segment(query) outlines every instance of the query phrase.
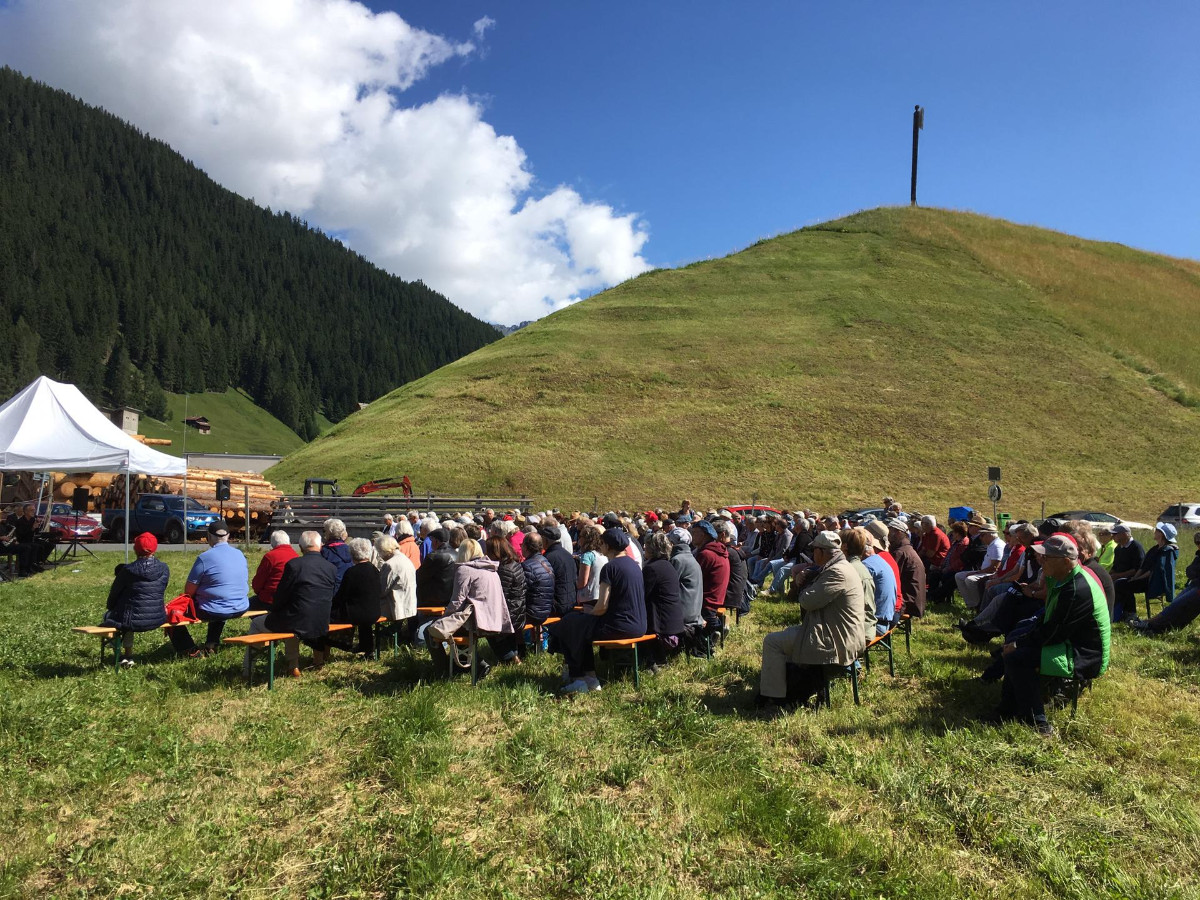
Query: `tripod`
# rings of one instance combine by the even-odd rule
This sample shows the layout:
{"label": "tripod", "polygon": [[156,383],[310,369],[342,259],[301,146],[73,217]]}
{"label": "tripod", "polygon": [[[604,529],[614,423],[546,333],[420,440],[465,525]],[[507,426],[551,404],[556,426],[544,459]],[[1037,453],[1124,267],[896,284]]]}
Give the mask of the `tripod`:
{"label": "tripod", "polygon": [[72,532],[72,539],[68,545],[64,548],[59,556],[55,561],[56,566],[68,557],[77,557],[77,551],[81,549],[94,559],[96,555],[79,541],[78,531],[78,527],[80,515],[79,510],[74,510],[74,529]]}

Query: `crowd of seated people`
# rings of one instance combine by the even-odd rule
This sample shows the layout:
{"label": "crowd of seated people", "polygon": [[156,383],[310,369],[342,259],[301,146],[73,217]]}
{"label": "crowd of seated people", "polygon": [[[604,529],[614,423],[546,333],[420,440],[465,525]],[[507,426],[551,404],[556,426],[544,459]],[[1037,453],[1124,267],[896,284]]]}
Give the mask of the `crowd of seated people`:
{"label": "crowd of seated people", "polygon": [[[1096,531],[1085,521],[1013,522],[1002,530],[977,512],[943,529],[934,516],[910,514],[891,501],[885,517],[849,521],[804,510],[745,514],[725,509],[702,514],[685,501],[679,509],[597,515],[485,511],[446,518],[409,511],[370,540],[349,538],[339,519],[301,537],[298,556],[284,532],[275,533],[252,581],[254,595],[247,592],[245,560],[218,523],[208,536],[211,547],[192,567],[187,590],[210,634],[198,648],[183,627],[168,631],[179,652],[198,656],[215,650],[223,621],[250,606],[269,610],[252,627],[295,634],[284,650],[291,675],[299,676],[299,644],[311,645],[316,668],[334,646],[369,655],[380,615],[415,646],[427,648],[438,672],[465,667],[452,638],[471,630],[485,640],[496,663],[519,665],[531,650],[544,648],[563,656],[563,694],[600,691],[593,642],[655,634],[645,653],[653,672],[681,653],[708,655],[725,638],[727,613],[748,614],[761,593],[784,598],[798,606],[797,623],[764,639],[758,704],[768,716],[819,700],[822,668],[854,665],[867,642],[959,593],[972,618],[959,621],[964,638],[974,646],[1000,641],[983,679],[1002,681],[998,718],[1017,718],[1049,732],[1035,676],[1092,679],[1108,668],[1110,622],[1125,620],[1140,634],[1159,634],[1200,617],[1200,534],[1184,591],[1175,598],[1176,530],[1160,522],[1148,552],[1121,523]],[[165,570],[149,541],[139,538],[137,562],[123,568],[113,586],[105,619],[129,634],[162,624],[150,601]],[[1138,594],[1163,600],[1164,610],[1146,621],[1135,618]],[[359,640],[332,644],[327,632],[332,621],[355,625]],[[130,641],[123,652],[132,665]]]}

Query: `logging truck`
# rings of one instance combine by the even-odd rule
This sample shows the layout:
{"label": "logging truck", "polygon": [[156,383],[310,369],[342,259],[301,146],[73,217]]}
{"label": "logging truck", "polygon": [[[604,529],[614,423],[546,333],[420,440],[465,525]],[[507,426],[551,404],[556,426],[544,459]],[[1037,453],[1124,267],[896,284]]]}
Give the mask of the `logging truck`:
{"label": "logging truck", "polygon": [[[183,543],[184,497],[171,494],[142,494],[130,511],[129,533],[130,537],[149,531],[157,538],[171,544]],[[220,515],[210,510],[190,496],[187,500],[186,520],[188,537],[203,536],[211,522],[220,520]],[[125,534],[125,508],[105,509],[102,514],[104,525],[110,540],[123,542]]]}

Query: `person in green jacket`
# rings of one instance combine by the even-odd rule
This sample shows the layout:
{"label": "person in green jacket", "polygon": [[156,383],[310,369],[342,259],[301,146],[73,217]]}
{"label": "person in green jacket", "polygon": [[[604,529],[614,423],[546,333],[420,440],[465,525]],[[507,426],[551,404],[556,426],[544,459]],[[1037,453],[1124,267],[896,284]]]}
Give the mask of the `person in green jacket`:
{"label": "person in green jacket", "polygon": [[1032,724],[1041,735],[1052,736],[1054,732],[1045,715],[1041,677],[1094,679],[1105,672],[1109,664],[1111,626],[1105,592],[1094,574],[1079,565],[1078,547],[1070,535],[1058,532],[1032,548],[1042,556],[1047,592],[1046,604],[1038,622],[1015,637],[1011,636],[1003,648],[1004,675],[1000,706],[990,718],[996,720],[1014,719]]}

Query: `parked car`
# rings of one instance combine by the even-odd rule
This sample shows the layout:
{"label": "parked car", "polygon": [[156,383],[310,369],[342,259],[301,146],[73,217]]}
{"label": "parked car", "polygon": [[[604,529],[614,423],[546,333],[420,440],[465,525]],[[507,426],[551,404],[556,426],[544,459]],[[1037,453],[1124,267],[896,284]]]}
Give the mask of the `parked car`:
{"label": "parked car", "polygon": [[[76,540],[83,542],[95,542],[100,540],[104,530],[102,525],[86,513],[76,513],[69,503],[51,503],[50,508],[50,524],[47,532],[58,541],[65,542]],[[45,504],[41,504],[37,509],[37,523],[39,528],[45,513]]]}
{"label": "parked car", "polygon": [[1141,529],[1149,531],[1153,531],[1153,526],[1148,524],[1126,520],[1105,512],[1090,510],[1073,510],[1051,514],[1048,518],[1067,520],[1080,519],[1090,522],[1094,525],[1111,525],[1119,523],[1126,525],[1131,529]]}
{"label": "parked car", "polygon": [[727,509],[732,512],[738,512],[744,516],[748,514],[758,516],[768,512],[780,515],[781,511],[770,506],[762,505],[739,504],[720,507],[722,509]]}
{"label": "parked car", "polygon": [[[159,494],[142,494],[130,512],[130,525],[129,532],[131,536],[147,532],[168,543],[182,543],[184,531],[184,499],[181,495]],[[205,533],[210,523],[220,519],[219,514],[213,512],[192,498],[188,498],[186,511],[187,533],[189,537],[201,536]],[[105,526],[112,540],[123,540],[125,533],[125,512],[124,507],[104,510],[103,514]]]}
{"label": "parked car", "polygon": [[853,526],[857,526],[868,520],[868,516],[878,520],[884,520],[886,511],[884,508],[860,508],[844,510],[839,516]]}
{"label": "parked car", "polygon": [[1158,521],[1166,522],[1177,525],[1181,522],[1186,525],[1200,525],[1200,503],[1185,503],[1170,506],[1158,517]]}

